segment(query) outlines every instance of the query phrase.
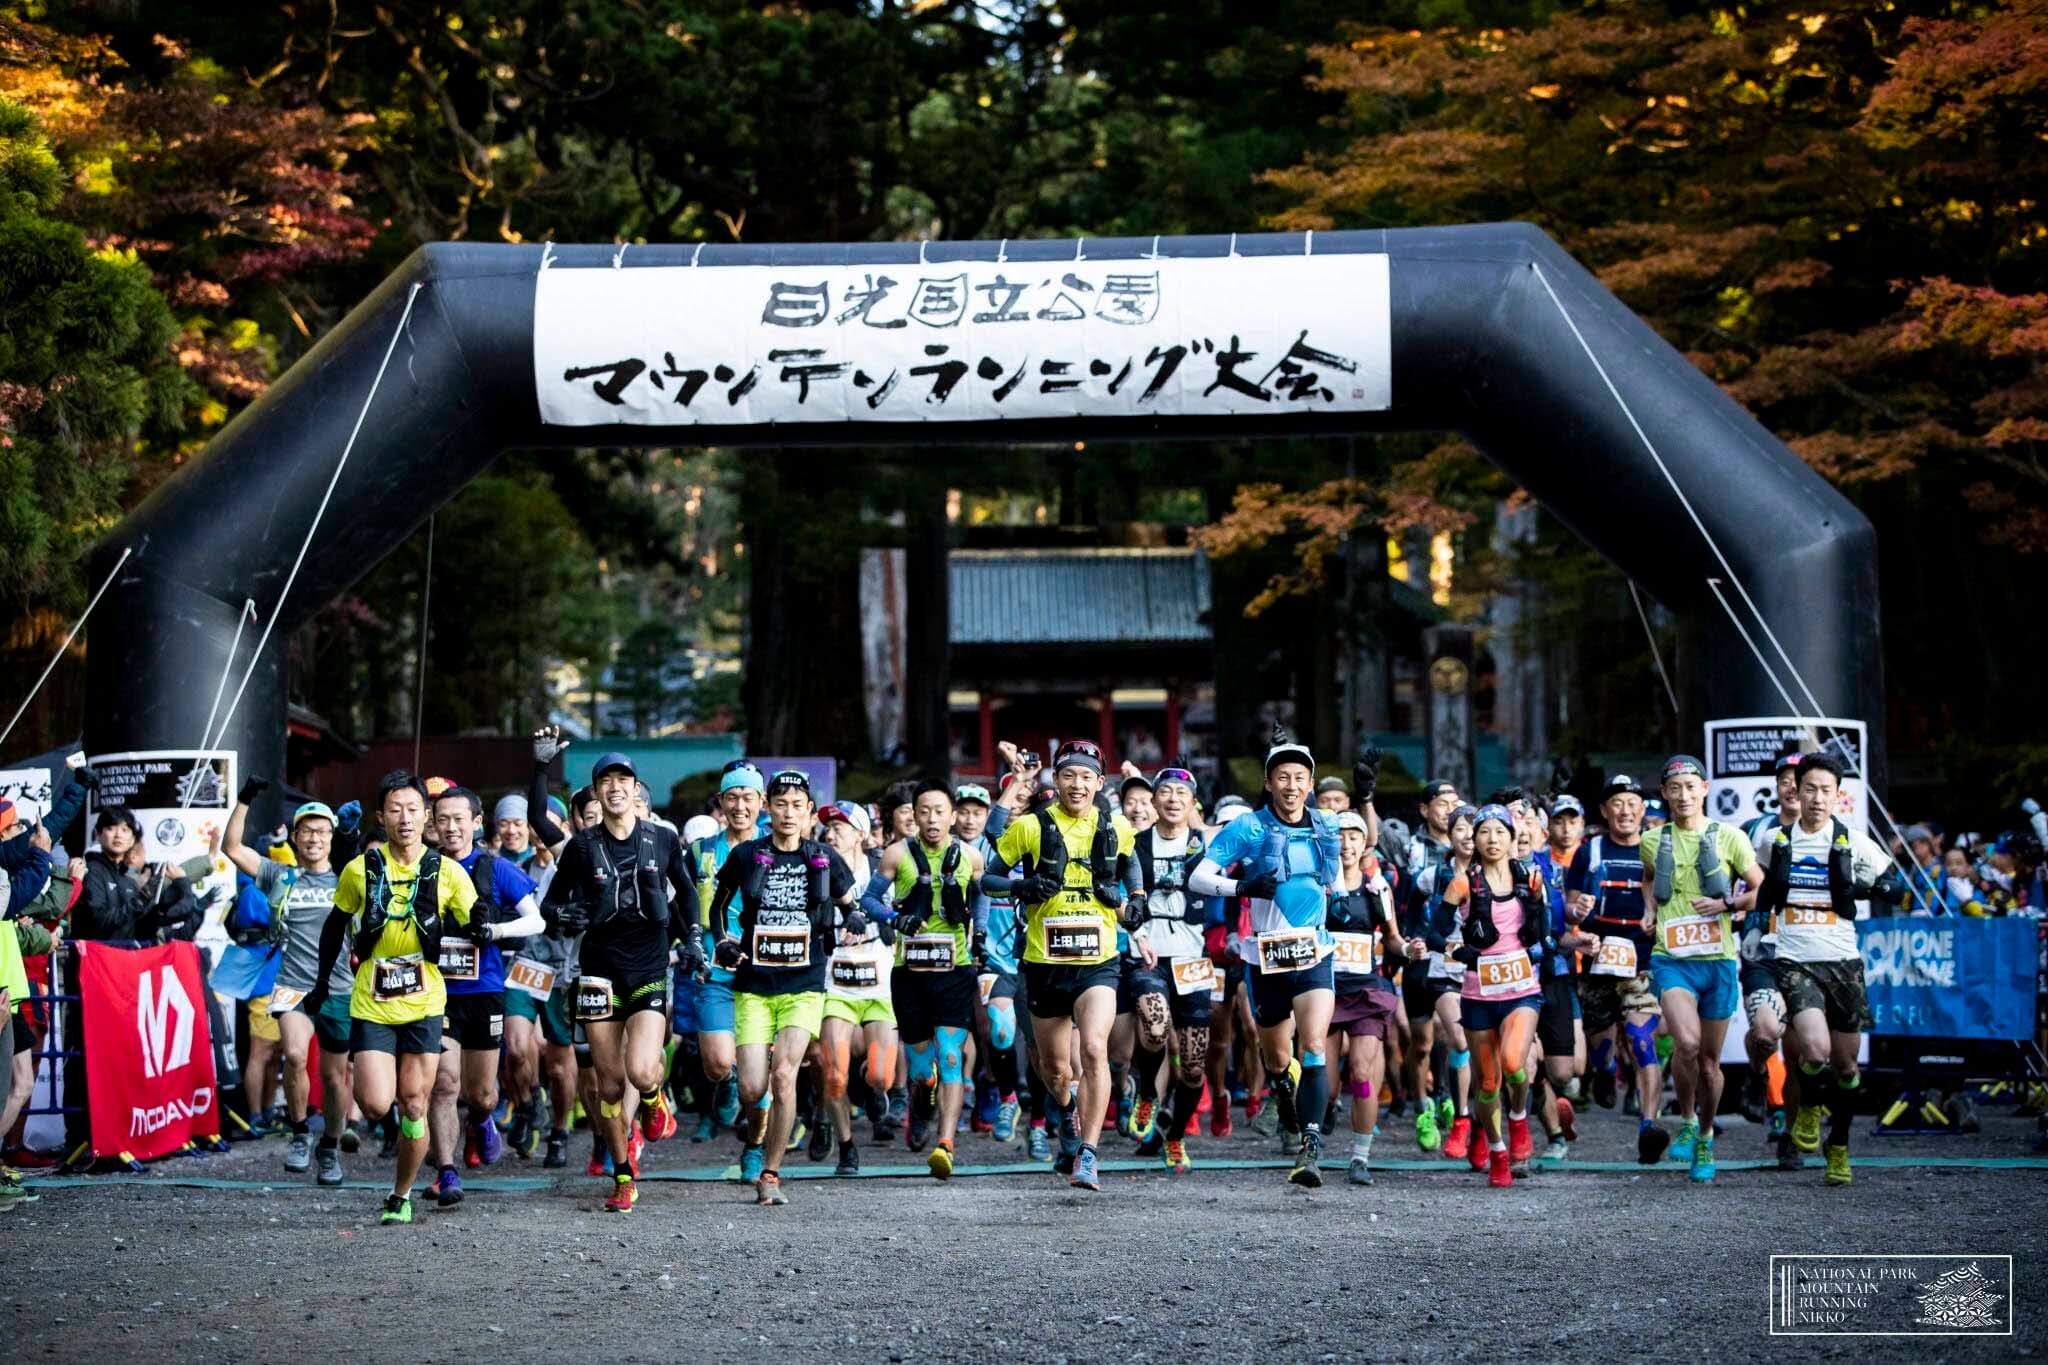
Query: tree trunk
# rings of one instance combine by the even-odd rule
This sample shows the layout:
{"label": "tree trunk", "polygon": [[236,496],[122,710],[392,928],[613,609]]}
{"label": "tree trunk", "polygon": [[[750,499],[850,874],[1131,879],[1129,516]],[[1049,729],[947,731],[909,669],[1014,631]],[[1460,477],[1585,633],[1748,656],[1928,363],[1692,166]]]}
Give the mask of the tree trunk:
{"label": "tree trunk", "polygon": [[905,561],[907,613],[905,637],[906,668],[905,747],[911,758],[936,774],[950,770],[949,679],[949,597],[947,491],[941,483],[920,491],[909,510]]}

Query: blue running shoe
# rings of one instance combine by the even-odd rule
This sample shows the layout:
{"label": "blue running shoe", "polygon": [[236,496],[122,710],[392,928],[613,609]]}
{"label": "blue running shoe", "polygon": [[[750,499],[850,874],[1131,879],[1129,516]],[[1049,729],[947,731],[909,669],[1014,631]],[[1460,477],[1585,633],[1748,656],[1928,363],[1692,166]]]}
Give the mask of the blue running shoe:
{"label": "blue running shoe", "polygon": [[1097,1154],[1093,1149],[1083,1148],[1075,1159],[1068,1183],[1073,1187],[1099,1192],[1100,1186],[1097,1165]]}
{"label": "blue running shoe", "polygon": [[763,1148],[758,1145],[749,1145],[743,1149],[741,1161],[741,1178],[744,1183],[752,1184],[758,1181],[764,1169],[765,1157]]}

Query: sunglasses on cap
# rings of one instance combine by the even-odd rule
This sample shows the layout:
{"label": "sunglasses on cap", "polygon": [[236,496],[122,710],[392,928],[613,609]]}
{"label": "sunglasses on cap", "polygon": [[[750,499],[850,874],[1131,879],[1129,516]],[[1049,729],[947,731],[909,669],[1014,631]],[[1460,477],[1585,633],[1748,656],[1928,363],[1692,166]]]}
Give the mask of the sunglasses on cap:
{"label": "sunglasses on cap", "polygon": [[1196,786],[1194,776],[1190,771],[1183,768],[1174,767],[1162,769],[1154,780],[1155,787],[1169,783],[1177,783],[1192,789]]}

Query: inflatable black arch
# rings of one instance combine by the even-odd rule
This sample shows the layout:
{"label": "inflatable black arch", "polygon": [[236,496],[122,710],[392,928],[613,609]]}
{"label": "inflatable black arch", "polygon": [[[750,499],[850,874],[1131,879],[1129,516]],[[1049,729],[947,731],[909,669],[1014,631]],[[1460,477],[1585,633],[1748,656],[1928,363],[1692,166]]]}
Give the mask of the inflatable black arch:
{"label": "inflatable black arch", "polygon": [[[1704,716],[1785,715],[1786,694],[1730,622],[1738,619],[1779,674],[1775,635],[1825,715],[1870,721],[1869,773],[1882,789],[1882,682],[1874,531],[1863,516],[1537,229],[1513,224],[1389,231],[1070,241],[617,247],[438,244],[424,247],[95,550],[95,583],[129,552],[90,632],[87,752],[199,748],[218,680],[228,668],[247,691],[217,747],[240,752],[243,772],[280,773],[285,735],[284,642],[290,630],[361,577],[504,448],[559,445],[1022,443],[1082,439],[1331,435],[1389,430],[1460,430],[1587,542],[1685,619],[1698,644],[1687,702]],[[535,353],[536,281],[542,271],[751,266],[917,268],[978,262],[1037,268],[1084,259],[1092,264],[1385,255],[1392,400],[1380,411],[1333,414],[1117,415],[1035,420],[734,425],[549,425],[543,422]],[[255,625],[235,644],[246,598],[266,617],[291,585],[259,658]],[[354,449],[326,501],[338,460],[359,425]]]}

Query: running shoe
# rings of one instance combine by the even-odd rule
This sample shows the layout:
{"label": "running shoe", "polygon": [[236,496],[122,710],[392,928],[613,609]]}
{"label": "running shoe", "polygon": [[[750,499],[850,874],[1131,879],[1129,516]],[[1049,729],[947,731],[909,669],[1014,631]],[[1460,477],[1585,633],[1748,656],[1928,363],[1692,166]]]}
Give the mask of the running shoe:
{"label": "running shoe", "polygon": [[1492,1153],[1487,1165],[1489,1186],[1496,1188],[1509,1188],[1514,1184],[1514,1177],[1508,1152],[1497,1150]]}
{"label": "running shoe", "polygon": [[1322,1140],[1319,1133],[1308,1131],[1303,1136],[1295,1155],[1293,1166],[1288,1177],[1289,1183],[1307,1188],[1320,1188],[1322,1181],[1319,1163],[1322,1151]]}
{"label": "running shoe", "polygon": [[1419,1149],[1424,1152],[1433,1152],[1439,1149],[1444,1139],[1437,1126],[1434,1104],[1425,1102],[1417,1111],[1415,1122],[1415,1135]]}
{"label": "running shoe", "polygon": [[1084,1148],[1078,1127],[1078,1106],[1071,1106],[1059,1114],[1057,1130],[1059,1157],[1055,1164],[1056,1174],[1070,1175],[1074,1169],[1074,1162]]}
{"label": "running shoe", "polygon": [[1683,1122],[1677,1136],[1670,1146],[1667,1153],[1669,1158],[1680,1164],[1691,1165],[1696,1145],[1701,1139],[1701,1133],[1697,1120],[1689,1119]]}
{"label": "running shoe", "polygon": [[355,1154],[360,1150],[361,1136],[355,1124],[344,1124],[339,1137],[340,1150],[346,1154]]}
{"label": "running shoe", "polygon": [[1853,1177],[1848,1146],[1830,1144],[1825,1151],[1826,1170],[1825,1183],[1830,1186],[1844,1186],[1852,1183]]}
{"label": "running shoe", "polygon": [[1369,1186],[1374,1185],[1374,1178],[1367,1162],[1363,1158],[1353,1157],[1349,1163],[1347,1171],[1347,1182],[1354,1185]]}
{"label": "running shoe", "polygon": [[806,1154],[813,1163],[821,1162],[832,1151],[832,1125],[817,1118],[813,1123]]}
{"label": "running shoe", "polygon": [[1510,1119],[1508,1125],[1508,1149],[1511,1162],[1524,1165],[1533,1155],[1533,1142],[1527,1117],[1516,1119]]}
{"label": "running shoe", "polygon": [[1192,1170],[1192,1163],[1187,1153],[1184,1140],[1168,1139],[1163,1144],[1161,1154],[1163,1164],[1170,1174],[1177,1176],[1185,1174]]}
{"label": "running shoe", "polygon": [[1027,1153],[1030,1159],[1037,1162],[1050,1162],[1053,1157],[1045,1126],[1041,1124],[1032,1124],[1027,1126]]}
{"label": "running shoe", "polygon": [[1767,1121],[1767,1141],[1773,1142],[1785,1136],[1788,1130],[1788,1123],[1785,1110],[1782,1105],[1775,1105],[1770,1108]]}
{"label": "running shoe", "polygon": [[1219,1104],[1212,1107],[1209,1117],[1209,1132],[1212,1137],[1220,1139],[1230,1137],[1234,1130],[1229,1104]]}
{"label": "running shoe", "polygon": [[337,1186],[343,1183],[343,1170],[338,1148],[322,1146],[315,1149],[315,1157],[317,1165],[316,1183],[321,1186]]}
{"label": "running shoe", "polygon": [[999,1105],[991,1129],[994,1140],[1006,1144],[1014,1140],[1020,1108],[1016,1100],[1004,1100]]}
{"label": "running shoe", "polygon": [[1670,1143],[1670,1134],[1655,1122],[1644,1122],[1639,1126],[1638,1141],[1638,1162],[1643,1165],[1655,1165],[1663,1156]]}
{"label": "running shoe", "polygon": [[1567,1142],[1573,1142],[1578,1140],[1575,1123],[1576,1112],[1571,1100],[1561,1096],[1557,1099],[1557,1116],[1562,1137]]}
{"label": "running shoe", "polygon": [[636,1178],[640,1175],[641,1160],[645,1144],[644,1140],[636,1128],[628,1128],[628,1149],[627,1162],[630,1172]]}
{"label": "running shoe", "polygon": [[1449,1095],[1443,1095],[1436,1102],[1436,1124],[1439,1130],[1448,1131],[1456,1117],[1455,1104]]}
{"label": "running shoe", "polygon": [[1116,1108],[1116,1125],[1118,1133],[1127,1137],[1137,1136],[1132,1131],[1135,1108],[1134,1090],[1135,1084],[1133,1079],[1126,1076],[1124,1084],[1119,1092]]}
{"label": "running shoe", "polygon": [[[1069,1185],[1073,1187],[1099,1192],[1101,1187],[1098,1174],[1096,1153],[1091,1149],[1083,1148],[1072,1163]],[[1846,1148],[1844,1152],[1844,1168],[1846,1171]]]}
{"label": "running shoe", "polygon": [[1151,1097],[1145,1097],[1138,1100],[1133,1109],[1129,1125],[1129,1136],[1142,1143],[1153,1135],[1155,1127],[1156,1103]]}
{"label": "running shoe", "polygon": [[533,1103],[531,1099],[523,1102],[512,1111],[510,1122],[505,1135],[508,1146],[523,1158],[530,1158],[537,1135],[533,1117]]}
{"label": "running shoe", "polygon": [[379,1221],[380,1225],[409,1224],[413,1221],[413,1204],[410,1196],[392,1195],[385,1199]]}
{"label": "running shoe", "polygon": [[303,1173],[310,1168],[312,1157],[312,1145],[310,1135],[302,1133],[294,1133],[291,1137],[283,1160],[284,1170],[294,1173]]}
{"label": "running shoe", "polygon": [[1714,1153],[1714,1139],[1710,1136],[1702,1136],[1697,1142],[1691,1159],[1689,1175],[1691,1180],[1698,1183],[1708,1183],[1714,1179],[1717,1171]]}
{"label": "running shoe", "polygon": [[464,1134],[464,1163],[468,1168],[476,1169],[483,1165],[479,1150],[477,1131],[473,1127]]}
{"label": "running shoe", "polygon": [[550,1132],[547,1141],[547,1148],[543,1163],[544,1168],[556,1169],[565,1168],[567,1164],[568,1135],[566,1131],[558,1129]]}
{"label": "running shoe", "polygon": [[757,1183],[762,1176],[765,1163],[765,1153],[760,1145],[749,1145],[743,1149],[740,1166],[742,1183]]}
{"label": "running shoe", "polygon": [[1781,1171],[1799,1171],[1804,1169],[1804,1158],[1793,1145],[1789,1133],[1778,1136],[1776,1150],[1776,1168]]}
{"label": "running shoe", "polygon": [[736,1124],[739,1114],[738,1086],[736,1076],[729,1074],[717,1088],[714,1115],[719,1127],[731,1128]]}
{"label": "running shoe", "polygon": [[22,1193],[25,1189],[24,1179],[20,1171],[10,1166],[0,1164],[0,1196]]}
{"label": "running shoe", "polygon": [[1766,1079],[1760,1067],[1750,1066],[1747,1070],[1740,1106],[1741,1113],[1750,1123],[1762,1123],[1766,1117],[1767,1097]]}
{"label": "running shoe", "polygon": [[1279,1129],[1278,1103],[1268,1100],[1247,1100],[1246,1114],[1254,1133],[1262,1137],[1275,1137]]}
{"label": "running shoe", "polygon": [[1475,1171],[1486,1170],[1492,1149],[1488,1132],[1484,1129],[1474,1125],[1471,1130],[1471,1139],[1468,1158],[1471,1169]]}
{"label": "running shoe", "polygon": [[840,1144],[838,1161],[834,1173],[837,1177],[856,1177],[860,1171],[860,1162],[858,1154],[858,1144],[848,1141]]}
{"label": "running shoe", "polygon": [[706,1113],[699,1116],[697,1124],[690,1139],[692,1143],[703,1143],[715,1137],[719,1129],[719,1123],[713,1114]]}
{"label": "running shoe", "polygon": [[806,1147],[810,1126],[804,1115],[798,1114],[793,1117],[791,1131],[786,1145],[788,1149],[800,1149]]}
{"label": "running shoe", "polygon": [[782,1186],[782,1181],[777,1173],[764,1171],[755,1181],[757,1196],[756,1204],[762,1206],[779,1206],[786,1205],[788,1201]]}
{"label": "running shoe", "polygon": [[595,1178],[612,1174],[610,1155],[604,1140],[593,1132],[591,1154],[587,1163],[587,1173]]}
{"label": "running shoe", "polygon": [[1466,1157],[1472,1148],[1473,1138],[1473,1125],[1469,1115],[1460,1115],[1452,1122],[1448,1133],[1442,1141],[1441,1150],[1446,1157],[1454,1160]]}
{"label": "running shoe", "polygon": [[628,1213],[632,1211],[637,1200],[637,1187],[635,1179],[629,1175],[620,1175],[615,1177],[612,1192],[603,1205],[604,1211],[612,1213]]}
{"label": "running shoe", "polygon": [[640,1132],[646,1142],[658,1142],[674,1135],[678,1126],[666,1090],[657,1090],[655,1103],[650,1107],[643,1098],[638,1118]]}
{"label": "running shoe", "polygon": [[993,1130],[995,1119],[1001,1102],[999,1097],[990,1086],[979,1090],[976,1096],[972,1121],[972,1131],[979,1133],[987,1133]]}
{"label": "running shoe", "polygon": [[504,1139],[495,1124],[487,1119],[473,1128],[478,1153],[482,1165],[487,1167],[495,1164],[503,1155],[505,1148]]}
{"label": "running shoe", "polygon": [[1601,1109],[1614,1109],[1617,1101],[1617,1085],[1615,1073],[1610,1069],[1595,1071],[1591,1079],[1591,1092],[1594,1103]]}
{"label": "running shoe", "polygon": [[1551,1139],[1541,1157],[1542,1161],[1549,1163],[1561,1163],[1569,1157],[1569,1143],[1561,1137]]}
{"label": "running shoe", "polygon": [[934,1178],[942,1181],[950,1179],[953,1173],[954,1157],[951,1142],[942,1138],[933,1148],[927,1162],[930,1173]]}
{"label": "running shoe", "polygon": [[449,1166],[442,1169],[430,1190],[435,1196],[437,1205],[441,1207],[452,1207],[461,1203],[464,1197],[460,1176],[456,1168]]}
{"label": "running shoe", "polygon": [[1165,1125],[1155,1123],[1151,1134],[1136,1146],[1134,1155],[1141,1158],[1148,1158],[1160,1155],[1163,1149],[1165,1138]]}
{"label": "running shoe", "polygon": [[1821,1149],[1821,1113],[1817,1106],[1801,1105],[1790,1128],[1793,1145],[1802,1153],[1814,1153]]}

